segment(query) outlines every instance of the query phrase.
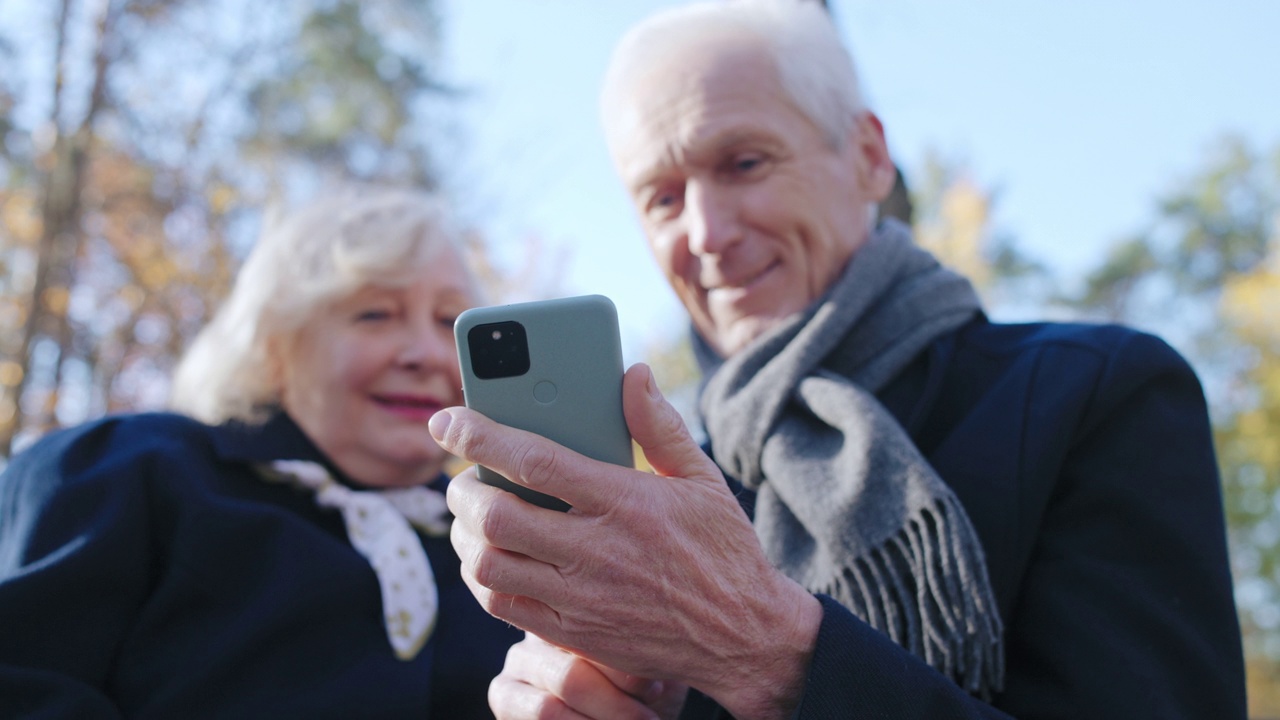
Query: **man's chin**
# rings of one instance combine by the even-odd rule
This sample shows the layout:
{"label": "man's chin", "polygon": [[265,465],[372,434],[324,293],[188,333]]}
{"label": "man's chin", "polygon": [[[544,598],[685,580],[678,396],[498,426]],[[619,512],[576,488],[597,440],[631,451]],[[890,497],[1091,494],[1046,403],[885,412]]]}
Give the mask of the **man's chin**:
{"label": "man's chin", "polygon": [[728,358],[744,349],[757,339],[778,325],[782,318],[771,316],[749,316],[734,319],[726,323],[717,325],[714,337],[707,340],[722,357]]}

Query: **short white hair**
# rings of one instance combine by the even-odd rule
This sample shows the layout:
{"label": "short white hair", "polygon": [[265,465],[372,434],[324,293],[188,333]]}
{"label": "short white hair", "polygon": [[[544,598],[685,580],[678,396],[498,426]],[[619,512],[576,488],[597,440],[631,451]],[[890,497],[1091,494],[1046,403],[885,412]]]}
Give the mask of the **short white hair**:
{"label": "short white hair", "polygon": [[[211,322],[200,331],[175,371],[170,406],[211,425],[233,419],[251,422],[261,420],[280,399],[278,380],[273,375],[268,346],[300,329],[321,309],[369,285],[406,286],[444,249],[456,252],[466,268],[466,256],[441,198],[416,191],[352,186],[328,193],[293,213],[268,212],[262,232],[238,274],[233,289]],[[474,277],[468,272],[467,282],[475,289]]]}
{"label": "short white hair", "polygon": [[663,57],[678,56],[707,44],[709,38],[733,37],[735,33],[759,40],[777,68],[782,86],[798,109],[824,132],[835,147],[839,147],[854,124],[857,113],[866,109],[853,58],[842,42],[832,20],[822,4],[813,0],[729,0],[696,2],[658,12],[631,28],[616,45],[606,76],[600,103],[603,123],[610,148],[619,147],[617,133],[622,130],[621,115],[628,109],[627,95],[643,72]]}

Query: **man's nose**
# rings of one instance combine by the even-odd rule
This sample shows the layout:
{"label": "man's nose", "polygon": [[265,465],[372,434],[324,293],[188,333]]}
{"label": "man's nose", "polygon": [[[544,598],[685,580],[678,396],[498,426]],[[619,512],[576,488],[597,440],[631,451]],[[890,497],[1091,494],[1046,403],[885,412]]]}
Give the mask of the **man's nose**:
{"label": "man's nose", "polygon": [[685,208],[689,249],[693,255],[698,256],[719,254],[739,239],[740,229],[732,197],[725,191],[705,182],[689,182],[686,187]]}

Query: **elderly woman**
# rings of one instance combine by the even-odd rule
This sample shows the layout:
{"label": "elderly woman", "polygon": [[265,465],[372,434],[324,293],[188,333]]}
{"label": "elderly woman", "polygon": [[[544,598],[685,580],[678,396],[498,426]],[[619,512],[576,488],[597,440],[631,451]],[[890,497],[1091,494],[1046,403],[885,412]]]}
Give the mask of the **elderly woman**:
{"label": "elderly woman", "polygon": [[464,585],[448,537],[449,516],[443,500],[445,455],[425,426],[434,411],[461,401],[452,326],[457,315],[475,302],[475,287],[437,201],[414,193],[384,191],[328,200],[271,225],[246,262],[228,302],[195,342],[176,375],[174,405],[184,413],[112,417],[50,435],[11,462],[0,486],[0,715],[78,717],[490,717],[485,691],[519,632],[483,612]]}

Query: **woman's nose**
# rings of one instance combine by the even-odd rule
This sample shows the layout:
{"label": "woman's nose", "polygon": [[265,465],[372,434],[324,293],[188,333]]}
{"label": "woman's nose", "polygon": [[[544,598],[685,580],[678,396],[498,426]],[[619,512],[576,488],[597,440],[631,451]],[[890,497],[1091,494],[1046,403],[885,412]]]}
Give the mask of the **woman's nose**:
{"label": "woman's nose", "polygon": [[415,329],[407,338],[401,349],[398,359],[402,365],[414,367],[435,367],[457,363],[455,348],[452,334],[442,330],[433,323],[432,327]]}

